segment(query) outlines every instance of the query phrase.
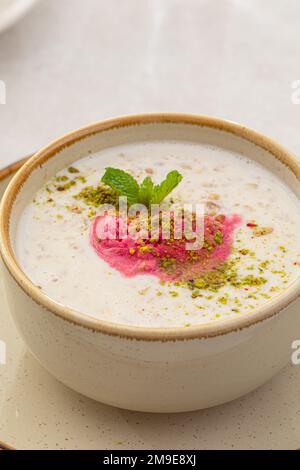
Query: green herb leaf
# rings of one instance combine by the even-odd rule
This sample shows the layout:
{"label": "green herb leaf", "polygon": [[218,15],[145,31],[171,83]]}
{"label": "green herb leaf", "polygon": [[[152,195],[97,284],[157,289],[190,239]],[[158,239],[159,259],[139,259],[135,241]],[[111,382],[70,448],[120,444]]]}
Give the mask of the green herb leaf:
{"label": "green herb leaf", "polygon": [[139,202],[149,207],[151,203],[151,200],[153,192],[154,184],[151,178],[149,176],[145,178],[140,186],[139,193]]}
{"label": "green herb leaf", "polygon": [[102,182],[119,192],[121,196],[127,197],[128,202],[130,205],[134,204],[138,202],[139,189],[139,185],[135,179],[128,173],[123,170],[107,167],[105,173],[102,178]]}
{"label": "green herb leaf", "polygon": [[165,180],[160,185],[156,185],[155,186],[150,176],[146,177],[140,185],[137,182],[132,176],[123,170],[107,167],[104,175],[102,178],[102,182],[109,186],[123,196],[127,197],[129,205],[140,203],[146,205],[149,209],[151,204],[160,204],[172,191],[180,182],[182,179],[182,175],[176,170],[169,172]]}
{"label": "green herb leaf", "polygon": [[176,170],[169,172],[166,178],[163,182],[158,185],[154,186],[151,201],[152,204],[160,204],[166,197],[166,196],[170,194],[176,186],[180,183],[182,179],[182,175]]}
{"label": "green herb leaf", "polygon": [[217,245],[218,243],[218,245],[222,244],[222,242],[223,236],[221,231],[217,231],[215,234],[214,239]]}

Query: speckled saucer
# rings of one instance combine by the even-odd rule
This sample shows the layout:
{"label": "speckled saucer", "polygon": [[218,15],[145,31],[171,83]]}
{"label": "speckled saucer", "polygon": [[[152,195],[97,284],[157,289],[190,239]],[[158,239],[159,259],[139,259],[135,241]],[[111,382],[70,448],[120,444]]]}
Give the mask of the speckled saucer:
{"label": "speckled saucer", "polygon": [[[240,399],[222,406],[191,413],[162,415],[141,413],[126,411],[99,404],[72,391],[61,384],[49,375],[27,351],[10,317],[0,276],[0,340],[6,343],[6,365],[0,365],[0,446],[14,447],[18,449],[154,449],[295,449],[300,447],[300,366],[289,366],[281,373],[260,389]],[[1,196],[10,178],[23,162],[22,161],[0,172],[0,194]]]}

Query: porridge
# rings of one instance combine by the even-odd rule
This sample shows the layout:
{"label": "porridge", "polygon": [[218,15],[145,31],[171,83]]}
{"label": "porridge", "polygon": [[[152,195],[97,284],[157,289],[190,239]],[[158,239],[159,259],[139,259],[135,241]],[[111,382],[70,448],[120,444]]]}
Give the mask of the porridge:
{"label": "porridge", "polygon": [[[299,201],[292,191],[278,178],[262,166],[230,151],[197,143],[165,141],[150,141],[106,149],[81,159],[58,173],[45,184],[26,207],[18,224],[15,248],[18,260],[27,276],[52,300],[99,319],[137,326],[158,327],[191,326],[243,315],[251,315],[252,311],[286,290],[300,275],[300,220]],[[187,249],[190,233],[176,239],[175,232],[181,222],[176,215],[186,203],[191,209],[197,205],[202,208],[201,244],[195,249]],[[150,212],[150,203],[164,205],[154,221],[146,215],[129,213],[135,203],[142,203]],[[192,235],[198,234],[194,209],[188,213]],[[150,233],[156,219],[159,223],[157,237],[146,236],[145,227]],[[160,216],[166,216],[170,229],[167,237],[163,237],[164,218],[160,223]],[[119,197],[127,195],[128,211],[122,212]],[[104,215],[100,210],[103,204],[109,205]]]}

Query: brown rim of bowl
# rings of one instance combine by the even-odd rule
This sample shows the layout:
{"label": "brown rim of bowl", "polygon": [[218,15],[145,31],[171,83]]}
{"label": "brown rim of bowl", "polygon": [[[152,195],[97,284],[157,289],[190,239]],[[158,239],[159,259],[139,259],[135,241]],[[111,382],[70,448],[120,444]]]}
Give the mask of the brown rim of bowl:
{"label": "brown rim of bowl", "polygon": [[19,266],[14,254],[9,237],[9,227],[10,213],[15,199],[20,188],[34,169],[48,160],[64,148],[92,135],[122,127],[151,123],[169,123],[186,124],[217,129],[241,137],[267,151],[289,168],[299,181],[300,179],[300,165],[292,154],[271,139],[241,125],[221,119],[198,115],[171,113],[155,113],[147,114],[123,116],[94,123],[67,134],[49,144],[34,155],[24,164],[9,184],[2,199],[0,211],[0,247],[2,259],[11,275],[22,290],[38,304],[62,319],[88,329],[110,335],[145,341],[170,341],[213,337],[237,331],[255,324],[275,315],[284,309],[300,295],[300,276],[285,291],[256,309],[249,315],[188,327],[157,328],[139,327],[120,324],[100,320],[60,305],[43,294],[39,288],[32,283]]}

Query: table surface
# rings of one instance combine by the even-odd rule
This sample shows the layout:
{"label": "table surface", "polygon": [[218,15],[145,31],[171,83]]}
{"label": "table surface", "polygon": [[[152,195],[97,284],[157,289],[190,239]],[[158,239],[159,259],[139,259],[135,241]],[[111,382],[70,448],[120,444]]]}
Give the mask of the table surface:
{"label": "table surface", "polygon": [[298,0],[196,0],[109,0],[40,0],[30,13],[12,28],[0,36],[0,79],[6,83],[6,105],[0,105],[0,166],[4,166],[35,150],[64,133],[93,121],[117,115],[152,111],[174,111],[208,114],[240,122],[274,138],[291,150],[300,155],[300,136],[298,130],[300,106],[292,103],[292,83],[300,77],[299,63],[300,33],[300,4]]}

